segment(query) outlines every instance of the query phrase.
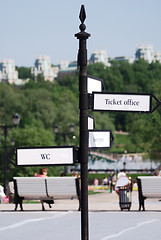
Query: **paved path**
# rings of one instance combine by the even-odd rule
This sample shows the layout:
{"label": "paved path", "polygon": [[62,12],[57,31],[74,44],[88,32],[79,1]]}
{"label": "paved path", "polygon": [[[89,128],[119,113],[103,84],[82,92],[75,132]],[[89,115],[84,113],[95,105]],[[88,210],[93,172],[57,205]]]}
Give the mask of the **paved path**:
{"label": "paved path", "polygon": [[[147,200],[145,204],[146,210],[145,212],[138,212],[138,203],[137,192],[132,192],[133,200],[131,210],[122,212],[119,207],[118,196],[114,193],[103,193],[89,196],[89,240],[106,240],[110,239],[119,240],[142,240],[161,239],[161,203],[157,200]],[[13,212],[14,206],[13,204],[0,204],[0,240],[7,240],[11,238],[18,240],[53,240],[63,240],[67,239],[74,240],[81,240],[81,214],[77,211],[78,205],[78,200],[59,200],[55,201],[55,205],[50,209],[46,206],[47,211],[41,211],[41,204],[24,204],[24,212],[19,211]]]}
{"label": "paved path", "polygon": [[[119,202],[119,198],[118,196],[115,192],[111,193],[106,192],[102,193],[89,196],[89,211],[120,211]],[[47,203],[45,207],[47,211],[77,211],[79,206],[78,201],[77,199],[71,200],[63,199],[65,200],[55,200],[55,203],[50,210]],[[161,201],[158,201],[158,199],[147,199],[145,202],[145,207],[147,211],[161,211]],[[138,199],[138,195],[137,191],[133,191],[132,194],[132,202],[131,211],[138,211],[139,206]],[[27,211],[41,211],[41,205],[39,201],[38,203],[34,204],[23,204],[24,210]],[[9,211],[15,210],[14,209],[14,204],[0,204],[0,212]]]}

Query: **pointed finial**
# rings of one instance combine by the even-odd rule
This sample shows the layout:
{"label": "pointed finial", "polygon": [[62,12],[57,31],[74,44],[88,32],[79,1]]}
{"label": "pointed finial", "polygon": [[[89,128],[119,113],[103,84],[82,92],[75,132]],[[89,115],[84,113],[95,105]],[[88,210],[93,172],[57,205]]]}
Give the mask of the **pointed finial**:
{"label": "pointed finial", "polygon": [[84,22],[86,18],[86,14],[84,5],[82,5],[81,8],[79,17],[82,24],[83,22],[84,24]]}
{"label": "pointed finial", "polygon": [[81,22],[81,25],[79,27],[82,33],[84,30],[85,32],[86,26],[84,23],[84,22],[86,18],[86,14],[84,5],[82,5],[81,8],[79,17]]}
{"label": "pointed finial", "polygon": [[86,14],[84,5],[81,5],[81,9],[80,11],[79,18],[81,22],[80,27],[79,25],[79,29],[82,31],[76,34],[75,33],[75,37],[77,37],[79,39],[88,39],[89,36],[90,38],[90,34],[85,32],[86,26],[84,23],[84,22],[86,18]]}

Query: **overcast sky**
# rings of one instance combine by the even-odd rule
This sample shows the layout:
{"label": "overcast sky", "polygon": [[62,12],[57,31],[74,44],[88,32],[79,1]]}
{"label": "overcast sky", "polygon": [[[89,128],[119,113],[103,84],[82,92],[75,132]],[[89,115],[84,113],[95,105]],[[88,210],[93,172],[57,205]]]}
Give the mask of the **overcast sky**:
{"label": "overcast sky", "polygon": [[16,65],[29,67],[33,65],[36,57],[42,55],[49,55],[53,64],[57,64],[63,60],[75,61],[77,57],[78,45],[78,41],[73,35],[79,31],[80,24],[79,15],[81,5],[85,4],[86,14],[87,17],[85,23],[87,27],[86,30],[92,36],[87,40],[88,58],[92,51],[98,49],[103,49],[107,51],[108,57],[126,56],[130,56],[134,57],[136,48],[139,44],[148,44],[152,45],[155,51],[161,51],[161,0],[75,0],[0,0],[0,59],[9,58],[14,59]]}

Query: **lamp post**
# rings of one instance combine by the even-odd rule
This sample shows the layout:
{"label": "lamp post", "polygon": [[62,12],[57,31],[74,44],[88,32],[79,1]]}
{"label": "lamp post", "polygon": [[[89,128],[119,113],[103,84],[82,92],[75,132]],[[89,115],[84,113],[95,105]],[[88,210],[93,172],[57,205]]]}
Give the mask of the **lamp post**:
{"label": "lamp post", "polygon": [[[67,135],[68,136],[73,135],[71,134],[75,131],[74,130],[75,127],[73,123],[71,124],[70,124],[69,128],[70,132],[65,132],[61,133],[59,132],[59,128],[58,124],[55,124],[54,126],[54,130],[55,134],[62,136],[63,142],[64,147],[66,144]],[[66,176],[67,172],[67,168],[65,165],[64,169],[64,173]]]}
{"label": "lamp post", "polygon": [[0,125],[0,128],[2,128],[4,132],[4,191],[6,194],[7,186],[7,168],[8,164],[7,153],[7,139],[8,129],[15,127],[19,124],[20,120],[20,118],[18,114],[16,113],[15,113],[12,118],[12,119],[14,126],[12,125],[13,126],[8,126],[6,122],[5,121],[5,125]]}
{"label": "lamp post", "polygon": [[124,170],[125,172],[126,170],[127,158],[126,153],[127,155],[127,150],[124,151],[125,155],[125,161],[123,162]]}

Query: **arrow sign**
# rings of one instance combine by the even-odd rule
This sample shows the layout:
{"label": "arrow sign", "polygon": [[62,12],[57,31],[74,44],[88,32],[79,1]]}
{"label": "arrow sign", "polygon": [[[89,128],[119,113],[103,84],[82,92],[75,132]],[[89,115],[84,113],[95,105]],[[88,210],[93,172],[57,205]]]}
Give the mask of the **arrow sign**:
{"label": "arrow sign", "polygon": [[69,164],[73,165],[76,160],[76,149],[73,147],[36,147],[34,148],[17,148],[16,151],[16,161],[18,166],[27,166],[46,165],[44,166],[51,165],[65,165]]}
{"label": "arrow sign", "polygon": [[91,76],[88,75],[87,78],[87,89],[88,93],[92,94],[92,92],[102,92],[102,91],[104,87],[103,81],[102,79]]}
{"label": "arrow sign", "polygon": [[[158,107],[161,105],[161,102],[152,94],[146,94],[122,93],[94,93],[92,94],[93,98],[92,109],[94,111],[103,111],[132,112],[143,112],[150,113],[154,111]],[[152,109],[152,98],[154,98],[157,102],[158,103],[154,109]]]}
{"label": "arrow sign", "polygon": [[112,134],[111,130],[89,130],[89,148],[109,148],[111,147],[114,140],[114,138]]}

